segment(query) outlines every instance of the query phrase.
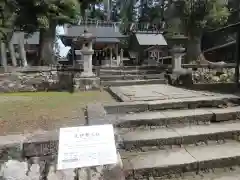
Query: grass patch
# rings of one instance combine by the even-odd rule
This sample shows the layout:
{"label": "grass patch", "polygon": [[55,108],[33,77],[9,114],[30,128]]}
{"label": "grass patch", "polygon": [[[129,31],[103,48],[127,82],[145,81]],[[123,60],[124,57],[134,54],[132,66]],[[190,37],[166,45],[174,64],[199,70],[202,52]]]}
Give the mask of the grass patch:
{"label": "grass patch", "polygon": [[81,125],[85,123],[84,114],[83,110],[88,103],[101,102],[112,102],[114,101],[108,93],[104,91],[90,91],[70,94],[72,93],[62,92],[48,92],[26,93],[22,93],[0,94],[0,135],[12,133],[24,133],[35,131],[40,129],[43,130],[50,130],[62,127],[71,126]]}

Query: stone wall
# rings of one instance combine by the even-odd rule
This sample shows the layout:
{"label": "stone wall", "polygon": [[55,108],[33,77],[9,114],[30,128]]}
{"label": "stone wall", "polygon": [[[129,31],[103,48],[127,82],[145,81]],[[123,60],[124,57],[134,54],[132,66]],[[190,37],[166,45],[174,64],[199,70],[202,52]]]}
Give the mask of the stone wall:
{"label": "stone wall", "polygon": [[40,91],[61,90],[66,90],[70,88],[68,87],[72,87],[72,77],[71,73],[64,72],[60,72],[55,70],[48,70],[50,71],[22,72],[15,72],[0,74],[0,92],[29,92]]}
{"label": "stone wall", "polygon": [[[58,145],[58,131],[44,132],[40,131],[33,134],[17,135],[12,135],[4,136],[0,137],[0,179],[5,180],[40,180],[44,179],[49,180],[113,180],[124,180],[124,175],[122,169],[121,159],[119,155],[119,163],[115,165],[99,166],[88,169],[87,168],[75,169],[62,170],[60,171],[56,170],[57,155]],[[90,174],[91,179],[88,179]]]}

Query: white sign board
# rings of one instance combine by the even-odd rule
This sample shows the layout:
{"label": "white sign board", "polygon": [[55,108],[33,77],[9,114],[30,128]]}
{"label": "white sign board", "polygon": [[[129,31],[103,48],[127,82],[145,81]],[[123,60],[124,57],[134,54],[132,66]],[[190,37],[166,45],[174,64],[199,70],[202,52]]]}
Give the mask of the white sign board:
{"label": "white sign board", "polygon": [[65,169],[69,169],[94,166],[100,165],[115,164],[117,163],[117,155],[114,136],[114,130],[112,125],[108,124],[106,125],[84,126],[77,127],[63,128],[60,129],[59,140],[58,163],[57,170]]}

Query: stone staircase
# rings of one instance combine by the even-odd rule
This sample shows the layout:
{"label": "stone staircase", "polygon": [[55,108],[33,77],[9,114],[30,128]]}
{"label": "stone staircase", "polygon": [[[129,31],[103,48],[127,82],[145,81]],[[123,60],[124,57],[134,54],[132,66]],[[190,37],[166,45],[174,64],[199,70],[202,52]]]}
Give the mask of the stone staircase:
{"label": "stone staircase", "polygon": [[101,84],[105,87],[112,86],[128,86],[132,85],[153,84],[165,84],[164,73],[163,75],[163,70],[162,68],[154,67],[124,67],[124,69],[122,68],[101,68],[100,71]]}
{"label": "stone staircase", "polygon": [[[240,98],[233,95],[219,95],[219,96],[187,98],[185,99],[174,99],[157,101],[141,102],[128,102],[120,103],[116,106],[107,106],[106,110],[110,119],[117,119],[113,123],[120,140],[120,153],[122,158],[127,180],[135,179],[140,180],[180,179],[229,180],[230,179],[235,180],[240,179],[240,174],[232,173],[237,165],[240,165],[240,120]],[[219,173],[215,174],[219,169],[225,173],[224,175],[214,179],[215,176],[219,176]]]}

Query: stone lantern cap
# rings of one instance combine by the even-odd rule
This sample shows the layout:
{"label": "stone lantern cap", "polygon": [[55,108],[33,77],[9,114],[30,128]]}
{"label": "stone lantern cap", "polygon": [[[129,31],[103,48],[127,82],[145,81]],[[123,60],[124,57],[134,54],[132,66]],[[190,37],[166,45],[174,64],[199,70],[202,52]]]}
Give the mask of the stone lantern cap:
{"label": "stone lantern cap", "polygon": [[172,53],[179,53],[177,54],[181,53],[184,53],[185,52],[185,48],[180,45],[175,45],[175,47],[174,45],[170,51]]}
{"label": "stone lantern cap", "polygon": [[185,36],[181,34],[176,34],[170,37],[168,37],[166,38],[169,45],[173,47],[175,45],[185,45],[186,43],[188,38]]}
{"label": "stone lantern cap", "polygon": [[94,38],[95,39],[97,38],[91,33],[86,30],[83,31],[85,32],[81,34],[77,37],[73,39],[73,42],[76,44],[84,44],[90,42],[92,42]]}

